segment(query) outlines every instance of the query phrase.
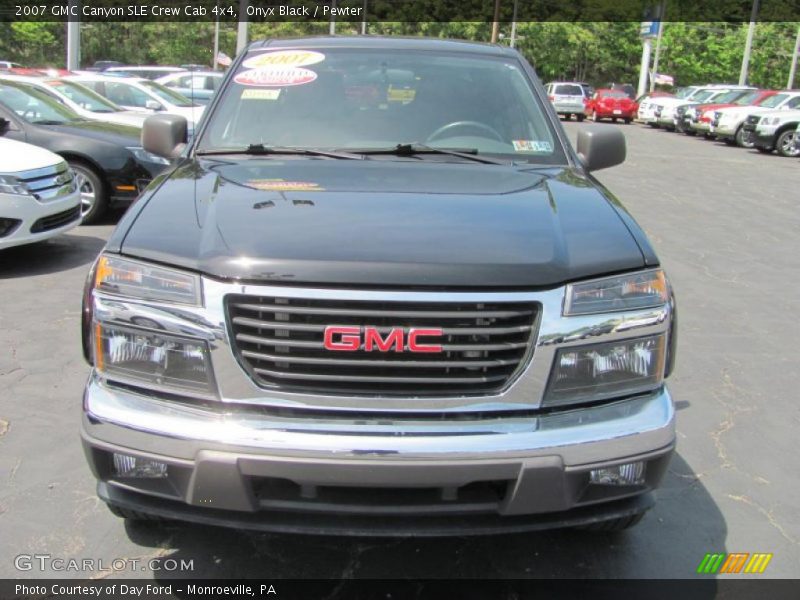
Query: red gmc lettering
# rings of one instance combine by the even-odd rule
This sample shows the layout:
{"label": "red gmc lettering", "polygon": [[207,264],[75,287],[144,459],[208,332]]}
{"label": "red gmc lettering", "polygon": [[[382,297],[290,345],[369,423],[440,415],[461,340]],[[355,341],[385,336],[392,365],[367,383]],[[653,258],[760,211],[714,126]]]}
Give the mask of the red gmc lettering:
{"label": "red gmc lettering", "polygon": [[386,338],[382,338],[378,330],[374,328],[365,328],[364,342],[366,351],[373,351],[373,345],[377,346],[377,349],[382,352],[389,352],[394,345],[395,352],[403,352],[404,342],[404,333],[402,329],[394,329],[388,334]]}
{"label": "red gmc lettering", "polygon": [[438,344],[422,344],[418,343],[417,338],[425,336],[432,336],[441,337],[442,333],[442,329],[410,329],[408,337],[408,349],[413,352],[419,352],[438,353],[442,352],[442,346]]}
{"label": "red gmc lettering", "polygon": [[[325,329],[324,338],[324,347],[329,350],[348,351],[357,351],[360,346],[360,327],[343,327],[330,326]],[[339,335],[339,341],[334,341],[334,335]]]}
{"label": "red gmc lettering", "polygon": [[425,343],[419,338],[430,337],[441,337],[443,333],[441,328],[417,329],[410,329],[406,337],[403,328],[392,328],[384,338],[377,327],[327,326],[324,333],[324,346],[327,350],[355,352],[361,348],[363,330],[363,343],[365,351],[372,351],[389,352],[393,350],[399,353],[405,351],[424,353],[439,353],[443,351],[440,344]]}

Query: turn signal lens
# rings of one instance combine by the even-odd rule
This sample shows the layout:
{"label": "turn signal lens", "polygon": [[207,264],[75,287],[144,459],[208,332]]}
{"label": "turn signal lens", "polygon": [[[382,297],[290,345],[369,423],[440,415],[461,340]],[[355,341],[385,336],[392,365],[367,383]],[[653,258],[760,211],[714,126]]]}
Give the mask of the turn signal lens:
{"label": "turn signal lens", "polygon": [[127,297],[200,305],[200,288],[199,277],[192,274],[113,256],[104,255],[99,258],[95,276],[95,289],[99,291]]}
{"label": "turn signal lens", "polygon": [[669,286],[663,270],[657,269],[579,283],[571,284],[567,287],[566,301],[563,312],[564,316],[636,310],[661,306],[667,303],[669,298]]}

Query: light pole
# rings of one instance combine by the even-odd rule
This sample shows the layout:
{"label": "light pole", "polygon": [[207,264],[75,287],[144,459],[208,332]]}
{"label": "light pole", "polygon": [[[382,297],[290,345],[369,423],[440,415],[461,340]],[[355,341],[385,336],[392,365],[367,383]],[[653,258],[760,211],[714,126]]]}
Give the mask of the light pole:
{"label": "light pole", "polygon": [[218,65],[217,61],[219,50],[219,3],[217,0],[217,8],[214,31],[213,51],[212,64],[212,70],[217,71],[218,69]]}
{"label": "light pole", "polygon": [[[81,37],[79,17],[75,17],[69,16],[67,24],[67,47],[66,68],[71,71],[76,70],[80,68],[80,39]],[[70,0],[69,5],[71,7],[70,13],[80,14],[80,4],[79,0]]]}
{"label": "light pole", "polygon": [[516,40],[517,12],[518,4],[518,0],[513,0],[513,9],[511,30],[510,45],[511,49],[515,47]]}
{"label": "light pole", "polygon": [[500,7],[500,0],[495,0],[493,22],[492,26],[491,39],[491,43],[497,43],[499,35],[499,29]]}
{"label": "light pole", "polygon": [[655,87],[655,79],[658,72],[660,53],[663,30],[665,23],[664,19],[666,8],[666,0],[664,0],[660,6],[659,15],[658,31],[653,64],[653,74],[650,80],[649,92],[653,92]]}
{"label": "light pole", "polygon": [[239,5],[239,18],[237,32],[237,40],[236,51],[237,55],[241,53],[246,48],[248,39],[248,28],[247,11],[249,4],[249,0],[240,0]]}
{"label": "light pole", "polygon": [[787,87],[789,89],[793,88],[797,68],[798,60],[798,55],[800,52],[800,26],[798,26],[798,30],[792,59]]}
{"label": "light pole", "polygon": [[752,10],[748,30],[739,80],[739,85],[745,85],[748,75],[748,71],[753,39],[758,11],[759,4],[759,0],[753,0]]}

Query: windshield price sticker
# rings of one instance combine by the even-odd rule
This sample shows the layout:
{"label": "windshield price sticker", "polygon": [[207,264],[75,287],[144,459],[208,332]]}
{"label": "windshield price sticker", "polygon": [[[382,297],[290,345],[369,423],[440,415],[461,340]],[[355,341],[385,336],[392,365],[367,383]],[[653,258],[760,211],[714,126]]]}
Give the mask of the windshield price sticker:
{"label": "windshield price sticker", "polygon": [[261,100],[278,100],[281,91],[280,88],[274,89],[264,89],[253,88],[249,89],[245,89],[242,93],[241,98],[244,100],[252,99]]}
{"label": "windshield price sticker", "polygon": [[290,67],[292,68],[259,68],[247,70],[240,73],[235,76],[234,81],[239,84],[246,86],[259,87],[284,87],[307,84],[312,82],[317,79],[317,74],[313,71],[303,68]]}
{"label": "windshield price sticker", "polygon": [[270,52],[259,54],[243,61],[242,66],[249,69],[272,67],[286,68],[287,67],[300,67],[319,63],[325,60],[325,55],[319,52],[311,51],[283,50],[285,51]]}

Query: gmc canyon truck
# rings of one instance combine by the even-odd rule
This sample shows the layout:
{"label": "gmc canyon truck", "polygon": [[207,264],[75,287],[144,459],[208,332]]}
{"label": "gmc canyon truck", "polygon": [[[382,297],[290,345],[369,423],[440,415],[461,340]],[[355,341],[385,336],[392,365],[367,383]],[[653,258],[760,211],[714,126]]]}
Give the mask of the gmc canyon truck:
{"label": "gmc canyon truck", "polygon": [[670,285],[645,234],[616,198],[589,173],[624,161],[625,139],[615,127],[582,127],[574,151],[533,68],[513,49],[455,41],[364,37],[278,40],[254,43],[236,59],[190,142],[184,118],[168,114],[148,117],[142,135],[146,150],[174,160],[173,167],[156,178],[122,219],[90,272],[84,294],[82,330],[85,355],[92,367],[83,399],[82,441],[102,499],[120,518],[176,520],[269,531],[366,535],[438,535],[503,532],[569,526],[608,530],[629,528],[650,507],[675,445],[675,409],[664,382],[675,362],[675,307]]}

